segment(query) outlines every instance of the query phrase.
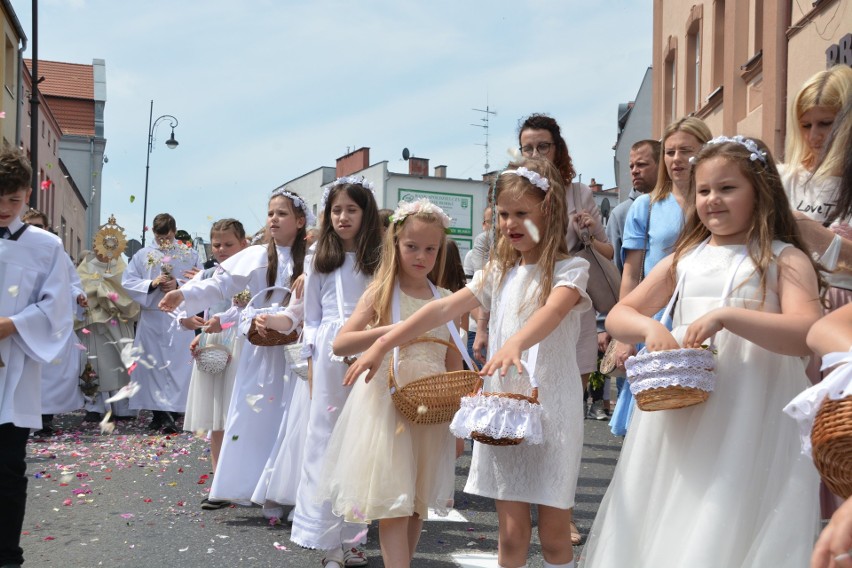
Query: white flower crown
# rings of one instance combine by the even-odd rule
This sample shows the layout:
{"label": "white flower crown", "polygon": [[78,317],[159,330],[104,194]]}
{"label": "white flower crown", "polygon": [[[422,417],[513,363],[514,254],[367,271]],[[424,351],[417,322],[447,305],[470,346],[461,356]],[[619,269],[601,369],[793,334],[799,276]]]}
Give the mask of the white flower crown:
{"label": "white flower crown", "polygon": [[402,223],[407,216],[420,213],[429,213],[434,215],[439,218],[445,230],[449,229],[451,222],[450,218],[441,208],[425,198],[421,198],[413,201],[401,201],[390,218],[391,224]]}
{"label": "white flower crown", "polygon": [[328,198],[332,189],[337,186],[347,184],[360,185],[375,195],[374,188],[374,184],[366,179],[364,176],[347,176],[338,178],[330,184],[325,187],[320,203],[320,209],[324,212]]}
{"label": "white flower crown", "polygon": [[705,145],[714,145],[729,142],[738,144],[746,148],[750,153],[750,160],[753,161],[760,160],[765,166],[767,163],[767,152],[760,150],[758,146],[754,140],[745,137],[741,135],[736,135],[732,137],[719,136],[708,141]]}
{"label": "white flower crown", "polygon": [[302,210],[306,219],[306,226],[313,226],[316,222],[316,218],[312,211],[307,206],[304,200],[299,196],[283,187],[279,187],[272,191],[270,199],[279,196],[287,197],[292,200],[294,206]]}
{"label": "white flower crown", "polygon": [[526,178],[534,185],[544,192],[548,191],[550,186],[549,181],[547,178],[525,167],[521,166],[514,170],[507,169],[501,172],[501,175],[515,175]]}

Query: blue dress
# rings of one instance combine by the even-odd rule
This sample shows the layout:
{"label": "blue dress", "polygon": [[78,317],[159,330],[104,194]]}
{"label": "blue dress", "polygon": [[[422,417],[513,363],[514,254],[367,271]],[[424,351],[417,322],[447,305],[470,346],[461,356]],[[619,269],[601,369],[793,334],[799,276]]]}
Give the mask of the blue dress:
{"label": "blue dress", "polygon": [[[658,262],[673,252],[673,248],[682,228],[684,222],[682,209],[673,194],[669,194],[667,197],[654,203],[651,212],[650,230],[648,230],[648,243],[644,260],[644,274],[647,275]],[[648,210],[651,206],[649,193],[636,198],[627,215],[623,234],[622,255],[622,264],[628,250],[641,250],[645,245],[648,216]],[[617,436],[625,436],[635,407],[635,403],[629,388],[620,388],[616,405],[610,423],[611,432]],[[662,315],[662,310],[654,317],[659,321]],[[663,323],[671,330],[671,321]]]}

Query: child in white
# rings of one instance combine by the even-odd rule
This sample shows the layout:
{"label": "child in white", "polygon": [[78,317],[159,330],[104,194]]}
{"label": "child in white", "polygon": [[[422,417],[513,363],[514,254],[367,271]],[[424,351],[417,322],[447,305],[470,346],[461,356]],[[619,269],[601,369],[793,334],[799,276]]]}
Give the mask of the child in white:
{"label": "child in white", "polygon": [[[292,395],[294,383],[290,378],[282,347],[256,345],[246,343],[242,349],[236,373],[219,461],[209,497],[213,501],[230,501],[248,505],[269,456]],[[268,205],[267,230],[271,238],[268,245],[251,246],[226,260],[209,279],[191,281],[173,293],[167,295],[160,304],[161,310],[172,311],[185,300],[185,312],[196,313],[215,303],[228,299],[248,288],[255,302],[281,302],[286,299],[286,291],[303,272],[305,224],[309,213],[303,199],[282,187],[274,191]],[[294,300],[286,311],[294,329],[302,321],[302,302]],[[277,287],[269,292],[263,291],[271,286]]]}
{"label": "child in white", "polygon": [[[381,248],[381,233],[378,212],[370,183],[361,178],[347,177],[338,179],[325,189],[322,201],[321,232],[306,272],[305,295],[304,355],[312,358],[312,383],[303,406],[310,411],[306,416],[307,430],[297,448],[304,453],[297,476],[292,475],[292,463],[287,462],[285,456],[290,456],[298,434],[292,436],[289,430],[278,461],[273,466],[266,498],[284,504],[294,497],[295,509],[290,539],[301,546],[327,551],[326,562],[344,560],[347,566],[366,565],[366,559],[354,558],[362,553],[352,552],[354,536],[365,527],[358,525],[344,526],[343,520],[332,513],[330,504],[318,500],[317,489],[328,442],[350,392],[342,383],[347,367],[341,359],[334,357],[331,348],[332,342],[364,293],[378,265]],[[273,328],[273,316],[268,316],[266,324]]]}
{"label": "child in white", "polygon": [[573,567],[573,554],[568,535],[581,455],[583,431],[582,386],[574,346],[580,333],[580,313],[592,307],[585,290],[588,278],[588,262],[569,256],[565,236],[568,221],[565,193],[558,171],[546,160],[528,159],[502,172],[496,186],[496,200],[500,234],[496,244],[496,258],[474,276],[473,282],[450,297],[425,307],[375,343],[350,368],[347,379],[368,370],[368,378],[375,373],[386,350],[416,338],[421,332],[481,306],[491,311],[489,350],[490,359],[480,372],[486,378],[484,390],[528,394],[531,388],[528,375],[519,375],[522,353],[538,345],[538,358],[533,372],[538,380],[544,442],[540,445],[502,447],[474,444],[473,459],[465,491],[495,499],[500,527],[498,562],[501,567],[516,568],[526,565],[532,527],[531,504],[538,504],[538,525],[545,566]]}
{"label": "child in white", "polygon": [[[228,298],[209,307],[208,312],[211,316],[204,323],[203,332],[192,340],[190,348],[195,357],[197,350],[210,346],[224,347],[230,355],[230,360],[222,372],[214,375],[201,370],[196,361],[193,365],[183,429],[192,432],[210,432],[212,466],[215,474],[223,440],[226,419],[244,337],[238,333],[239,306],[235,305],[238,301],[232,298]],[[247,247],[244,226],[236,219],[222,219],[215,222],[211,228],[211,247],[214,259],[219,264]],[[223,501],[213,502],[207,498],[201,503],[204,509],[221,508],[229,503]],[[196,275],[195,279],[211,278],[218,267],[213,266]]]}
{"label": "child in white", "polygon": [[[445,424],[413,424],[396,409],[388,388],[388,360],[381,355],[374,363],[382,368],[381,377],[373,382],[357,381],[338,421],[329,443],[318,494],[330,498],[332,510],[350,523],[364,523],[379,519],[379,534],[384,565],[407,568],[414,554],[429,506],[444,514],[453,504],[455,442]],[[354,355],[373,343],[393,326],[392,322],[404,320],[421,307],[449,293],[436,287],[444,265],[446,230],[451,222],[442,210],[425,199],[399,205],[386,234],[381,263],[374,279],[334,342],[334,353],[339,356]],[[459,338],[456,351],[436,343],[418,343],[399,351],[394,375],[400,387],[420,377],[462,369],[460,351],[464,347]],[[449,328],[440,324],[424,335],[445,340],[452,336]],[[358,376],[347,372],[345,384],[351,385]]]}
{"label": "child in white", "polygon": [[[689,214],[674,253],[660,262],[637,288],[615,306],[607,318],[607,330],[621,342],[645,342],[648,352],[700,347],[711,342],[717,354],[715,387],[706,402],[677,410],[636,413],[611,484],[601,505],[584,552],[586,567],[636,566],[640,567],[723,566],[727,567],[806,566],[818,525],[817,475],[810,461],[800,453],[796,424],[783,415],[782,407],[808,384],[802,357],[807,355],[806,332],[821,313],[816,269],[804,249],[772,158],[760,140],[719,137],[708,142],[695,158]],[[649,317],[676,297],[673,332]]]}

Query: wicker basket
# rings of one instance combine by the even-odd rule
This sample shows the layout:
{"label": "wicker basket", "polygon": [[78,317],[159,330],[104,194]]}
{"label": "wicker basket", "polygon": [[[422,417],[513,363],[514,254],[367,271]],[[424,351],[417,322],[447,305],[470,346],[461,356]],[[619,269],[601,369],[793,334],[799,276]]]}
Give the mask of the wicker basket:
{"label": "wicker basket", "polygon": [[707,400],[715,384],[715,359],[711,350],[701,348],[693,349],[684,348],[668,351],[648,352],[643,349],[639,354],[628,359],[625,364],[631,391],[636,399],[637,406],[644,411],[670,410],[683,408],[701,403]]}
{"label": "wicker basket", "polygon": [[289,295],[290,291],[288,288],[280,286],[271,286],[261,290],[251,298],[243,311],[243,317],[247,318],[251,318],[251,324],[246,334],[248,341],[254,345],[261,346],[275,346],[288,345],[297,341],[300,334],[298,330],[286,334],[267,328],[265,336],[261,336],[257,328],[255,316],[263,314],[272,315],[283,312],[286,308],[285,306],[279,306],[274,303],[272,307],[257,309],[253,307],[254,302],[265,292],[275,290],[281,290],[285,292]]}
{"label": "wicker basket", "polygon": [[[505,421],[507,413],[523,413],[528,421],[535,417],[540,431],[540,419],[541,405],[538,401],[538,386],[533,386],[530,396],[508,392],[481,392],[484,384],[482,377],[478,377],[476,387],[465,399],[471,406],[480,409],[484,406],[480,397],[491,397],[527,403],[531,405],[522,410],[509,409],[501,404],[500,419]],[[454,427],[458,424],[465,432],[470,431],[470,438],[482,444],[487,444],[491,446],[516,446],[526,439],[523,435],[496,437],[482,432],[486,425],[478,420],[473,421],[477,424],[464,423],[470,420],[472,416],[468,415],[454,421],[450,428],[458,437],[465,437],[455,431]],[[532,443],[541,443],[540,439]],[[533,414],[539,414],[539,416],[529,416]],[[459,414],[464,414],[464,408]]]}
{"label": "wicker basket", "polygon": [[231,359],[231,353],[225,346],[217,344],[210,344],[196,349],[193,356],[199,370],[212,375],[216,375],[224,372]]}
{"label": "wicker basket", "polygon": [[[398,385],[394,376],[394,366],[393,355],[391,355],[388,371],[388,382],[393,402],[400,413],[413,423],[420,424],[437,424],[450,422],[460,406],[461,397],[471,392],[479,378],[477,372],[461,370],[426,376],[415,380],[402,387]],[[420,337],[400,347],[402,349],[418,343],[430,342],[444,345],[450,348],[459,350],[454,344],[440,339],[429,337]]]}
{"label": "wicker basket", "polygon": [[247,338],[252,345],[263,346],[276,346],[289,345],[295,343],[299,337],[299,331],[295,330],[289,334],[285,334],[278,331],[267,328],[265,337],[260,335],[259,331],[257,330],[255,320],[253,320],[247,334]]}
{"label": "wicker basket", "polygon": [[839,400],[825,399],[816,415],[811,433],[812,455],[814,463],[826,485],[833,493],[847,500],[852,494],[852,395]]}

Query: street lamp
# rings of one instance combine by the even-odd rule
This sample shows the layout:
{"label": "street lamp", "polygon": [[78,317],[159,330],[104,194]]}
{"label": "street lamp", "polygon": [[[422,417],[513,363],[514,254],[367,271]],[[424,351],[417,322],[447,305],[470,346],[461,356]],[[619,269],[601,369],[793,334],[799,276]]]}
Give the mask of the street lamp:
{"label": "street lamp", "polygon": [[156,129],[160,122],[164,120],[168,120],[171,127],[171,133],[170,137],[164,144],[170,149],[175,149],[179,144],[174,135],[174,128],[178,126],[178,122],[177,118],[171,115],[164,115],[160,116],[155,120],[153,120],[153,100],[150,102],[149,123],[147,147],[146,166],[143,212],[143,227],[141,241],[142,248],[145,244],[147,223],[147,209],[150,156],[153,149],[153,136]]}

